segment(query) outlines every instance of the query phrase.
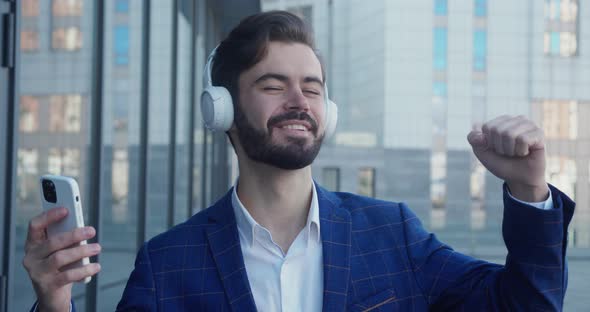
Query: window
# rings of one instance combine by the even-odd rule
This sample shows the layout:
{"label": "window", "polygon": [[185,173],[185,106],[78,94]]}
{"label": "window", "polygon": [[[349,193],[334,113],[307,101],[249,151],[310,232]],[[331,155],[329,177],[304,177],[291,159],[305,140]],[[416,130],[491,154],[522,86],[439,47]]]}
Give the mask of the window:
{"label": "window", "polygon": [[434,42],[433,47],[434,59],[433,64],[435,70],[445,70],[447,65],[447,28],[436,27],[434,30]]}
{"label": "window", "polygon": [[25,17],[38,17],[39,15],[39,0],[23,0],[22,3],[22,16]]}
{"label": "window", "polygon": [[288,11],[296,15],[302,19],[307,23],[309,27],[313,28],[312,9],[313,8],[309,5],[306,5],[302,6],[290,8],[289,7]]}
{"label": "window", "polygon": [[487,0],[475,0],[474,3],[474,15],[478,17],[485,17],[487,14]]}
{"label": "window", "polygon": [[64,175],[76,178],[80,176],[80,150],[75,148],[66,148],[62,149],[56,148],[50,148],[49,151],[48,162],[48,166],[47,171],[52,174],[60,175]]}
{"label": "window", "polygon": [[82,49],[83,40],[82,42],[82,34],[81,30],[77,27],[69,27],[67,28],[57,28],[53,30],[52,35],[52,48],[56,50],[74,51]]}
{"label": "window", "polygon": [[[127,149],[119,148],[113,151],[112,179],[112,185],[113,205],[115,206],[122,203],[122,201],[126,199],[129,194],[129,160],[127,154]],[[128,215],[120,215],[118,216],[114,216],[114,221],[117,223],[121,223],[125,221]],[[122,209],[128,210],[125,202]]]}
{"label": "window", "polygon": [[83,0],[53,0],[52,5],[52,12],[53,16],[59,17],[72,16],[78,16],[78,17],[82,16],[83,6]]}
{"label": "window", "polygon": [[474,39],[473,43],[474,43],[473,49],[474,53],[474,61],[473,65],[475,71],[486,71],[486,64],[487,42],[487,30],[476,30],[474,33]]}
{"label": "window", "polygon": [[471,199],[477,201],[481,201],[484,199],[485,189],[484,191],[485,183],[485,178],[486,168],[473,156],[471,168],[470,183],[470,189]]}
{"label": "window", "polygon": [[115,25],[114,36],[115,64],[117,65],[124,66],[129,64],[129,27],[126,25]]}
{"label": "window", "polygon": [[39,167],[38,169],[39,161],[39,154],[37,149],[29,148],[19,148],[17,154],[18,159],[17,168],[17,179],[18,183],[16,187],[17,199],[19,202],[34,205],[38,202],[38,189]]}
{"label": "window", "polygon": [[550,56],[571,57],[577,55],[578,39],[578,0],[546,0],[545,5],[545,23],[544,46],[544,54]]}
{"label": "window", "polygon": [[340,189],[340,172],[339,168],[331,167],[326,167],[322,169],[322,182],[323,186],[332,191],[339,191]]}
{"label": "window", "polygon": [[577,20],[578,12],[578,0],[545,0],[545,19],[548,20],[564,22],[574,22]]}
{"label": "window", "polygon": [[26,52],[31,52],[39,50],[39,36],[37,31],[33,30],[21,30],[20,50]]}
{"label": "window", "polygon": [[577,170],[575,160],[564,156],[548,156],[547,158],[546,177],[547,181],[560,189],[574,200],[575,200],[575,188],[577,177]]}
{"label": "window", "polygon": [[119,133],[126,134],[129,126],[129,98],[126,92],[117,92],[113,94],[112,115],[113,125],[113,129],[115,133]]}
{"label": "window", "polygon": [[551,139],[562,139],[573,140],[577,139],[578,121],[578,103],[574,101],[544,101],[541,108],[542,118],[542,125],[546,138]]}
{"label": "window", "polygon": [[53,132],[80,132],[81,120],[81,107],[82,97],[79,95],[58,95],[50,97],[50,112],[49,116],[50,122],[49,130]]}
{"label": "window", "polygon": [[21,96],[20,101],[19,127],[20,132],[33,132],[38,130],[39,126],[39,101],[37,97],[31,96]]}
{"label": "window", "polygon": [[115,11],[118,13],[129,13],[129,0],[116,0],[115,5]]}
{"label": "window", "polygon": [[361,168],[358,172],[358,176],[357,193],[362,196],[375,197],[375,188],[374,190],[375,182],[375,168]]}
{"label": "window", "polygon": [[434,5],[434,11],[435,15],[441,16],[449,14],[448,13],[448,5],[447,0],[435,0]]}
{"label": "window", "polygon": [[445,185],[447,171],[446,164],[447,160],[446,157],[447,157],[445,149],[434,147],[431,156],[431,183],[430,187],[431,201],[434,209],[440,209],[444,208],[446,200],[446,183]]}
{"label": "window", "polygon": [[436,97],[446,97],[447,95],[447,84],[446,82],[436,81],[434,82],[433,83],[433,95]]}

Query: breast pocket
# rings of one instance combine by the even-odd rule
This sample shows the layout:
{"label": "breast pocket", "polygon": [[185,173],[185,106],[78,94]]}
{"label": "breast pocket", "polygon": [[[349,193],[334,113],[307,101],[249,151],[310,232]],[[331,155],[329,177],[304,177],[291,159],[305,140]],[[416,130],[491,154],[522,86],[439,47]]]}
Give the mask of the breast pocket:
{"label": "breast pocket", "polygon": [[398,310],[398,304],[396,295],[393,290],[388,289],[354,304],[348,308],[352,311],[394,311]]}

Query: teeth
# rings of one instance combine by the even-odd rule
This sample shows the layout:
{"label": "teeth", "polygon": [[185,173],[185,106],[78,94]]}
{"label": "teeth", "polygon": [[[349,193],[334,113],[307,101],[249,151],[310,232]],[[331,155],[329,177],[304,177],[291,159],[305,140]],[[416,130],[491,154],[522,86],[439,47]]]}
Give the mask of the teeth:
{"label": "teeth", "polygon": [[297,130],[308,130],[302,125],[287,125],[282,128],[288,129]]}

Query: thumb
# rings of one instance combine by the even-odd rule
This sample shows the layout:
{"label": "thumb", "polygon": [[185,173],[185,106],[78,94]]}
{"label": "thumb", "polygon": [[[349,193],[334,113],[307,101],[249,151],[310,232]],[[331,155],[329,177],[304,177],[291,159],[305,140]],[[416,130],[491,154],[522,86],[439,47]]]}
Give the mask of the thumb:
{"label": "thumb", "polygon": [[476,149],[486,148],[487,146],[487,141],[486,137],[483,132],[482,132],[478,130],[473,130],[468,134],[467,139],[468,141],[473,148]]}

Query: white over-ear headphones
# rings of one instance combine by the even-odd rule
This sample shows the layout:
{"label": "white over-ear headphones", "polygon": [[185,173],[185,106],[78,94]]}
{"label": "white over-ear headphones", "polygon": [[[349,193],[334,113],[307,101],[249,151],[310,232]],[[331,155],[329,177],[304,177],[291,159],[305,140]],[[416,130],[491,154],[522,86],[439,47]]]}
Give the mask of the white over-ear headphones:
{"label": "white over-ear headphones", "polygon": [[[214,57],[217,49],[217,46],[209,56],[204,71],[205,79],[207,84],[201,95],[201,111],[204,123],[207,128],[214,131],[228,131],[231,127],[234,117],[234,111],[232,98],[230,92],[224,87],[212,85],[211,71],[212,63]],[[330,138],[335,131],[337,121],[338,109],[336,104],[328,98],[328,87],[324,82],[325,121],[325,139]]]}

